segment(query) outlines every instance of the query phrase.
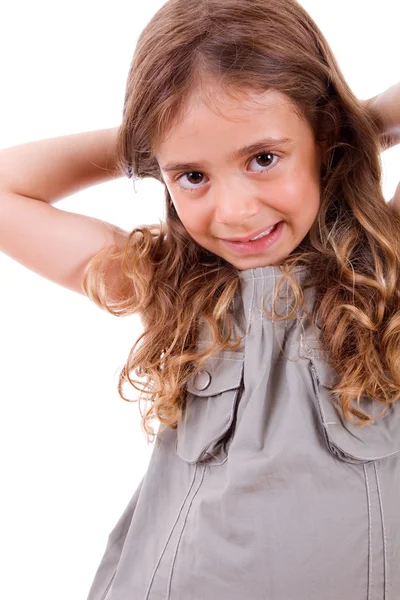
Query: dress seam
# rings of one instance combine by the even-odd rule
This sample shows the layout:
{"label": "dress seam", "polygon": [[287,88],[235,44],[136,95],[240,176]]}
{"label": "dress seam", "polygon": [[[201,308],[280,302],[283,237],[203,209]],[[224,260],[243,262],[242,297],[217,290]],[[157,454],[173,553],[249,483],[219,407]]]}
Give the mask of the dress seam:
{"label": "dress seam", "polygon": [[370,490],[366,465],[363,465],[366,484],[367,497],[368,513],[368,579],[367,600],[371,600],[372,571],[372,526],[371,507]]}
{"label": "dress seam", "polygon": [[165,600],[170,600],[171,596],[171,589],[173,573],[175,564],[176,558],[180,544],[181,539],[185,528],[186,523],[190,510],[192,504],[201,486],[204,479],[206,466],[204,466],[201,478],[198,486],[190,501],[179,536],[176,544],[175,551],[172,558],[171,565],[170,574],[168,579],[167,590],[167,594]]}
{"label": "dress seam", "polygon": [[145,596],[145,600],[148,600],[151,589],[152,584],[153,584],[156,573],[167,547],[170,539],[172,535],[184,507],[187,499],[191,491],[195,481],[197,471],[197,467],[196,465],[191,483],[179,510],[176,518],[172,526],[169,534],[159,557],[158,561],[157,561],[150,579],[147,590]]}
{"label": "dress seam", "polygon": [[376,463],[374,461],[374,467],[375,473],[378,492],[378,496],[379,500],[381,517],[382,527],[383,544],[384,556],[384,600],[388,600],[387,589],[387,551],[386,538],[385,523],[383,507],[381,489],[378,475],[378,471]]}

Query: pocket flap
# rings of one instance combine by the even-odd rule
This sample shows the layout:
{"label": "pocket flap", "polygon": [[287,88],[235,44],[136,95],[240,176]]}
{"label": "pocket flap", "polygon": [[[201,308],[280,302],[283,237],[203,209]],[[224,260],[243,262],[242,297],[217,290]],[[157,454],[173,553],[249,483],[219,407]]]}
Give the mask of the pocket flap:
{"label": "pocket flap", "polygon": [[[336,371],[323,359],[313,356],[310,360],[314,383],[316,389],[319,412],[327,443],[330,450],[337,457],[348,462],[367,462],[391,457],[400,454],[400,406],[399,401],[391,406],[383,417],[362,428],[344,418],[338,401],[331,389],[338,379]],[[384,405],[364,396],[360,403],[360,408],[373,418],[377,418],[384,408]]]}
{"label": "pocket flap", "polygon": [[213,356],[207,359],[202,366],[199,374],[192,376],[187,383],[187,389],[190,394],[203,397],[213,396],[235,388],[239,387],[242,375],[244,355],[243,352],[226,351],[222,356]]}
{"label": "pocket flap", "polygon": [[237,397],[242,378],[244,358],[244,352],[227,351],[220,356],[210,357],[204,362],[198,375],[194,375],[187,383],[187,394],[185,408],[178,421],[177,430],[177,442],[176,451],[181,458],[190,463],[205,460],[213,459],[214,465],[224,461],[226,457],[226,450],[222,443],[233,422],[234,418]]}

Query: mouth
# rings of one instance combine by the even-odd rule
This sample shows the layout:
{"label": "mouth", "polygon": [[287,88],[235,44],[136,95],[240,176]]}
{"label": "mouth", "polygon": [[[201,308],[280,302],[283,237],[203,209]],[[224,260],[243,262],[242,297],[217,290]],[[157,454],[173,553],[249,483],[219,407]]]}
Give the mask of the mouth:
{"label": "mouth", "polygon": [[256,240],[268,235],[274,231],[281,222],[278,222],[268,227],[253,233],[246,237],[236,238],[221,238],[223,241],[235,243],[245,243]]}
{"label": "mouth", "polygon": [[272,247],[282,237],[284,228],[284,222],[280,221],[266,230],[255,236],[254,239],[246,241],[239,241],[221,240],[225,247],[237,254],[246,255],[257,254],[265,251]]}

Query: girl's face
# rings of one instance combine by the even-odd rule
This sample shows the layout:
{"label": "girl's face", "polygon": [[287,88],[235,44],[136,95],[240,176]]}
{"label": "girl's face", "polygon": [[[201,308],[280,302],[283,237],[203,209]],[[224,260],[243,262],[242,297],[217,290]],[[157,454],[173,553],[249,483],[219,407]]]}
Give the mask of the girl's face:
{"label": "girl's face", "polygon": [[[317,215],[320,204],[320,169],[321,159],[320,146],[316,144],[311,127],[297,115],[289,98],[279,92],[249,93],[241,100],[222,95],[220,91],[211,106],[202,95],[193,95],[184,118],[175,126],[169,136],[160,143],[155,153],[164,180],[180,220],[189,234],[198,244],[229,262],[239,270],[280,264],[300,243],[308,233]],[[248,240],[278,223],[278,229],[256,242],[230,243],[232,239]]]}

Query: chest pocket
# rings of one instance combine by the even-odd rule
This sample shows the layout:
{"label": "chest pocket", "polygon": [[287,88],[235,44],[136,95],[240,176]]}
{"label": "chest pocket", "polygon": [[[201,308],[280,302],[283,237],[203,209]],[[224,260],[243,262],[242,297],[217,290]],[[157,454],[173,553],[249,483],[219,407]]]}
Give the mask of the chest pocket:
{"label": "chest pocket", "polygon": [[[344,461],[354,463],[365,463],[392,457],[400,454],[400,406],[399,401],[391,406],[385,416],[362,428],[358,427],[343,417],[340,406],[332,389],[338,381],[338,375],[325,359],[325,354],[309,347],[303,354],[303,358],[308,358],[316,395],[318,411],[326,442],[331,453],[336,457]],[[378,417],[385,405],[364,397],[360,403],[361,409],[373,417]]]}
{"label": "chest pocket", "polygon": [[200,373],[193,376],[187,383],[186,407],[178,422],[176,451],[181,458],[190,463],[207,461],[211,465],[222,464],[226,459],[230,435],[232,431],[243,373],[244,352],[224,351],[221,355],[208,358],[201,367]]}

